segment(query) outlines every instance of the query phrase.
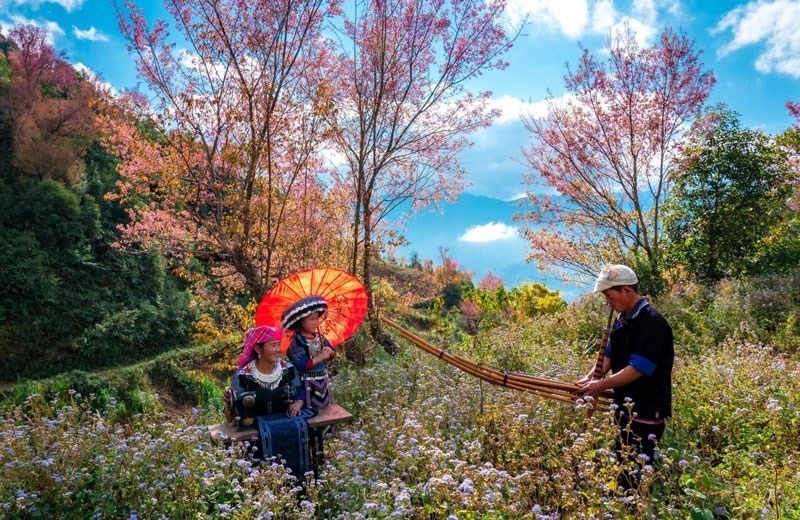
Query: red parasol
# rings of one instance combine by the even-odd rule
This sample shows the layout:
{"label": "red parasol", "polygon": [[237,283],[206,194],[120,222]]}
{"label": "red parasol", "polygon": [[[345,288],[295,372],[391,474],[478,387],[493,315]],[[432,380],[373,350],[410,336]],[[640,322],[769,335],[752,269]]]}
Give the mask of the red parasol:
{"label": "red parasol", "polygon": [[[318,268],[295,273],[278,282],[264,297],[257,306],[255,320],[257,326],[266,325],[281,327],[281,313],[301,298],[316,295],[320,296],[328,302],[328,316],[320,325],[320,331],[335,348],[353,335],[363,321],[367,311],[368,301],[365,287],[356,277],[342,270],[331,268]],[[281,344],[283,352],[287,351],[292,335],[284,334]]]}

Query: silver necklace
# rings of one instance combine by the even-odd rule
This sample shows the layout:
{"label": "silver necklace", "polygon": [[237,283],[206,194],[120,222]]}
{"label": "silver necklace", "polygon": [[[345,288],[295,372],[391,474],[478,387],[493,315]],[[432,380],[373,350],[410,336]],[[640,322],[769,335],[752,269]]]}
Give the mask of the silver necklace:
{"label": "silver necklace", "polygon": [[264,373],[259,370],[256,363],[256,359],[251,361],[252,366],[251,375],[260,383],[262,387],[273,389],[280,380],[283,372],[279,362],[276,363],[274,370],[270,373]]}

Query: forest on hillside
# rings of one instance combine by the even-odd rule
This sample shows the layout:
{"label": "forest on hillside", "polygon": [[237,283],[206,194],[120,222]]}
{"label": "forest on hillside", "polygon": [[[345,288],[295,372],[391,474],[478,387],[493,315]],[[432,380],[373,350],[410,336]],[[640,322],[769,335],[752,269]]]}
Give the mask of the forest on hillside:
{"label": "forest on hillside", "polygon": [[[493,123],[489,94],[470,88],[476,75],[505,68],[504,55],[516,38],[498,22],[500,3],[379,1],[352,16],[334,2],[242,2],[181,0],[168,4],[173,21],[149,24],[133,2],[118,6],[119,21],[144,88],[117,93],[91,74],[76,70],[35,25],[19,25],[0,37],[0,407],[0,515],[12,518],[471,518],[800,518],[800,477],[796,471],[800,417],[800,105],[785,100],[794,125],[774,135],[743,126],[734,107],[707,103],[716,80],[685,33],[667,28],[651,47],[640,46],[630,28],[610,38],[604,54],[586,51],[563,79],[572,98],[548,101],[547,116],[525,120],[532,142],[524,151],[529,196],[519,215],[534,263],[566,280],[590,280],[605,263],[627,263],[639,274],[641,289],[668,319],[676,336],[675,409],[656,464],[645,466],[639,487],[622,493],[612,484],[625,462],[613,457],[614,417],[598,413],[589,429],[582,430],[583,408],[484,385],[414,348],[381,326],[377,314],[391,315],[439,347],[488,366],[573,382],[593,361],[589,347],[605,323],[606,304],[591,294],[568,305],[557,291],[537,283],[508,287],[491,273],[477,281],[444,248],[437,259],[397,258],[392,251],[406,241],[394,219],[402,207],[411,212],[459,197],[466,174],[458,160],[472,133]],[[318,265],[346,269],[365,282],[370,304],[367,319],[335,365],[334,396],[357,417],[329,442],[332,457],[318,479],[302,490],[280,464],[257,464],[240,446],[213,446],[202,426],[222,421],[222,395],[257,303],[279,278]],[[176,37],[191,44],[189,51],[176,48]],[[321,37],[334,26],[337,40]]]}

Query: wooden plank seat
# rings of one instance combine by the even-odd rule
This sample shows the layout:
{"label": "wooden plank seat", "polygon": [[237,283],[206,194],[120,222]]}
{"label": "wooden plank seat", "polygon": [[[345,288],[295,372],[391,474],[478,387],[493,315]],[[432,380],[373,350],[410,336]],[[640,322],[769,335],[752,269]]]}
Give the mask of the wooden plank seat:
{"label": "wooden plank seat", "polygon": [[[315,471],[324,461],[324,453],[323,436],[326,426],[349,422],[353,420],[353,415],[338,404],[334,403],[322,409],[313,417],[306,419],[309,430],[309,445],[311,452],[311,458]],[[234,424],[230,423],[207,426],[209,433],[213,441],[224,443],[248,441],[255,441],[258,437],[258,429],[254,426],[238,430]]]}

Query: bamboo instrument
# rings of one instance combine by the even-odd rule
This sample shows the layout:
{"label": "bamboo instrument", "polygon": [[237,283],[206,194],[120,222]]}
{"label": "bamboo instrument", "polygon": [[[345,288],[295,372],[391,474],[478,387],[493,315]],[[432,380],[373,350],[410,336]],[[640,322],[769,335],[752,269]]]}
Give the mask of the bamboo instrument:
{"label": "bamboo instrument", "polygon": [[[598,380],[603,378],[605,374],[603,370],[605,359],[605,350],[609,342],[610,334],[614,316],[614,309],[610,309],[606,327],[602,331],[601,338],[597,341],[598,353],[592,377],[592,380]],[[594,412],[593,407],[586,410],[584,421],[584,429],[585,429]]]}
{"label": "bamboo instrument", "polygon": [[457,356],[447,355],[449,356],[441,358],[459,369],[488,382],[501,386],[505,386],[509,388],[540,394],[547,394],[548,397],[559,398],[564,398],[569,402],[574,403],[577,398],[576,394],[572,391],[552,386],[546,383],[529,383],[521,382],[513,377],[513,374],[505,372],[499,372],[504,375],[502,378],[497,376],[497,371],[491,369],[487,369],[481,365],[468,362],[465,365],[464,359]]}
{"label": "bamboo instrument", "polygon": [[[437,357],[463,371],[486,382],[511,389],[522,391],[557,401],[570,403],[574,405],[580,397],[577,393],[578,385],[536,377],[521,373],[500,371],[468,360],[462,357],[448,353],[409,331],[393,321],[381,316],[382,321],[396,330],[400,336],[426,352]],[[601,394],[590,409],[608,410],[609,406],[608,400],[614,395],[609,391]]]}
{"label": "bamboo instrument", "polygon": [[611,327],[613,323],[614,315],[614,309],[610,309],[606,327],[602,331],[601,337],[598,343],[598,355],[593,374],[593,379],[602,379],[604,376],[603,368],[605,357],[605,350],[608,345],[610,335]]}

